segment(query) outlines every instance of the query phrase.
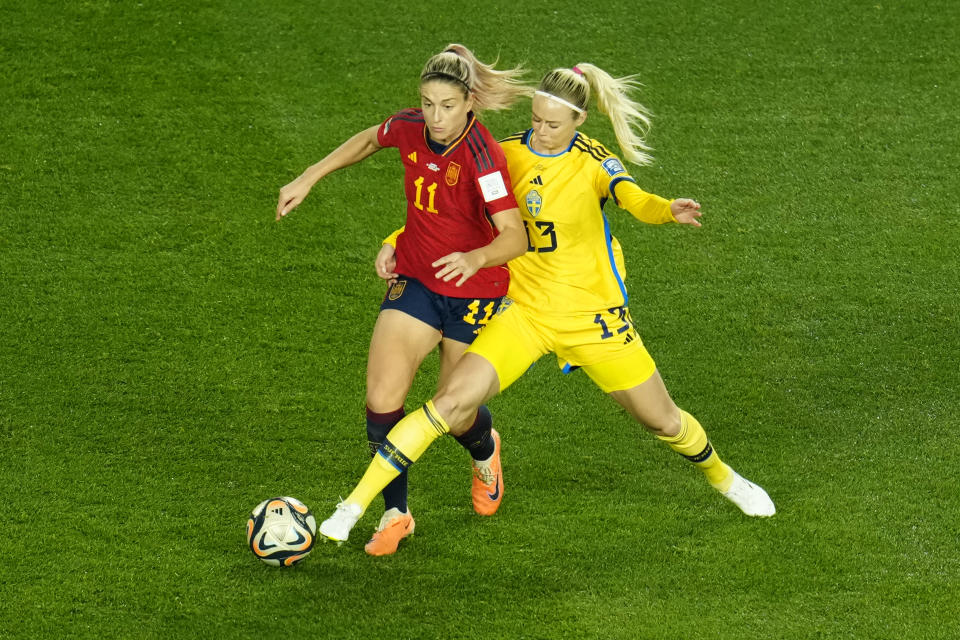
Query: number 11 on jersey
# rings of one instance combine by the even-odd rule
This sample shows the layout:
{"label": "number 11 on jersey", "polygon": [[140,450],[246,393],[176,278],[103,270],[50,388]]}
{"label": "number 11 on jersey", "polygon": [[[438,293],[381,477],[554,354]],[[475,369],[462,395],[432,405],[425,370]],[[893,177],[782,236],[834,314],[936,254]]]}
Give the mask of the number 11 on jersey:
{"label": "number 11 on jersey", "polygon": [[[439,213],[434,207],[435,203],[435,195],[438,184],[434,182],[427,187],[428,199],[426,211],[432,213]],[[425,180],[423,176],[419,176],[414,182],[416,189],[415,199],[414,203],[417,209],[424,210],[423,204],[421,200],[422,192],[422,188]]]}

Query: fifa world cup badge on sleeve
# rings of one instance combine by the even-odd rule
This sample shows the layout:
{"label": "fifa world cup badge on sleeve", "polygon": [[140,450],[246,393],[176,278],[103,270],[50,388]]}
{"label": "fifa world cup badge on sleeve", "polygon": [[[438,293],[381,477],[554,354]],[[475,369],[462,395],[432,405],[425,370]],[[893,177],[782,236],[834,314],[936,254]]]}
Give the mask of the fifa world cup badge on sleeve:
{"label": "fifa world cup badge on sleeve", "polygon": [[485,201],[490,202],[508,194],[507,189],[500,170],[495,172],[485,175],[478,178],[478,182]]}
{"label": "fifa world cup badge on sleeve", "polygon": [[602,162],[602,166],[606,173],[611,177],[617,174],[626,172],[625,168],[617,158],[608,158]]}

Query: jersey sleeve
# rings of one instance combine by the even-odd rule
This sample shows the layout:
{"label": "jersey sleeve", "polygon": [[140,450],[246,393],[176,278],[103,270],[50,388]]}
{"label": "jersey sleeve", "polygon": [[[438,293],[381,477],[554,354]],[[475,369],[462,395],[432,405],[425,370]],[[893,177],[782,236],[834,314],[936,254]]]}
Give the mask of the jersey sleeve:
{"label": "jersey sleeve", "polygon": [[386,119],[380,126],[377,131],[377,135],[378,143],[383,147],[395,147],[399,146],[402,126],[417,114],[412,110],[405,110],[397,113]]}
{"label": "jersey sleeve", "polygon": [[390,245],[396,249],[398,237],[405,231],[405,225],[393,232],[386,238],[382,241],[381,245]]}
{"label": "jersey sleeve", "polygon": [[670,210],[671,201],[654,194],[643,191],[632,179],[623,180],[614,187],[616,191],[615,198],[619,206],[627,210],[638,220],[651,224],[661,224],[669,222],[676,222]]}
{"label": "jersey sleeve", "polygon": [[631,213],[638,220],[651,224],[660,224],[675,221],[670,210],[671,201],[642,190],[626,170],[622,162],[615,156],[610,156],[600,162],[596,187],[603,197],[613,197],[617,205]]}
{"label": "jersey sleeve", "polygon": [[488,147],[492,162],[492,169],[479,172],[476,178],[476,184],[484,200],[487,212],[492,215],[507,210],[517,208],[517,203],[512,188],[512,184],[508,169],[505,155],[499,144],[491,138],[488,141]]}

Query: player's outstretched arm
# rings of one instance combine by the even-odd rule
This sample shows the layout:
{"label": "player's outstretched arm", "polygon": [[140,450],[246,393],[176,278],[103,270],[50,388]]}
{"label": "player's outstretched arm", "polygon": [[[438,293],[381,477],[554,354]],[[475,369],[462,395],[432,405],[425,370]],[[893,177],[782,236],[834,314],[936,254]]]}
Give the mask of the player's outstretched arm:
{"label": "player's outstretched arm", "polygon": [[455,252],[443,257],[432,263],[432,267],[442,267],[434,276],[447,282],[459,276],[455,286],[460,286],[480,269],[504,264],[526,252],[528,239],[518,208],[514,208],[499,212],[493,216],[493,221],[499,232],[496,238],[489,244],[469,252]]}
{"label": "player's outstretched arm", "polygon": [[357,133],[320,161],[306,169],[298,178],[281,188],[276,211],[276,220],[280,220],[301,203],[306,197],[314,185],[322,178],[330,173],[363,160],[382,148],[378,141],[377,136],[379,124]]}
{"label": "player's outstretched arm", "polygon": [[670,211],[677,223],[684,224],[689,224],[698,227],[703,226],[699,220],[702,215],[700,208],[700,204],[694,200],[686,198],[680,198],[673,200],[670,204]]}

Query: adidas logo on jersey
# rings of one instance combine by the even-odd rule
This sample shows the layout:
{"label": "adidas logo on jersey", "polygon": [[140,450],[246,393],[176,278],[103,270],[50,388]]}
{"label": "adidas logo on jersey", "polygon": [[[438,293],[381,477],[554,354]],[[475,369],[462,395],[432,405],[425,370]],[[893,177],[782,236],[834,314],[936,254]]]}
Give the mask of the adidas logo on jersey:
{"label": "adidas logo on jersey", "polygon": [[634,336],[632,334],[628,334],[625,339],[623,344],[628,344],[634,340]]}
{"label": "adidas logo on jersey", "polygon": [[544,185],[542,179],[540,175],[537,175],[535,178],[530,181],[530,184],[540,185]]}

